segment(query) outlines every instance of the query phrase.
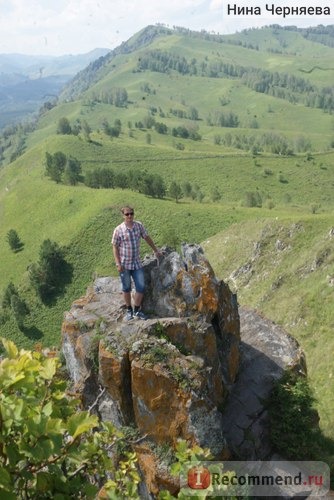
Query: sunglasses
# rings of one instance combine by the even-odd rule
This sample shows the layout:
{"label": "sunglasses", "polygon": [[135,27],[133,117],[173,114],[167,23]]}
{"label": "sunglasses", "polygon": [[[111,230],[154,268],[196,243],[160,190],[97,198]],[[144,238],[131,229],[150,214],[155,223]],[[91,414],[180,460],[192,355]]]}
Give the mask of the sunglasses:
{"label": "sunglasses", "polygon": [[126,216],[133,216],[134,214],[134,212],[128,212],[123,214]]}

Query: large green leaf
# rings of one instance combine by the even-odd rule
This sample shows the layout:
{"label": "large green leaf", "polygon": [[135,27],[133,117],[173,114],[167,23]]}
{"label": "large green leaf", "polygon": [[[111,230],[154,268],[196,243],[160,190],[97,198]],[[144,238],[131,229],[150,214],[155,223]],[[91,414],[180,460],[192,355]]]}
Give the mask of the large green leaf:
{"label": "large green leaf", "polygon": [[9,462],[9,467],[11,468],[15,467],[21,458],[21,454],[19,453],[17,444],[11,440],[7,440],[7,441],[4,447],[4,453],[6,454],[8,462]]}
{"label": "large green leaf", "polygon": [[44,415],[49,417],[52,414],[53,410],[53,405],[52,401],[50,401],[44,405],[42,409],[42,412]]}
{"label": "large green leaf", "polygon": [[63,421],[59,418],[49,418],[47,419],[46,432],[49,434],[58,434],[63,435],[66,429],[66,427]]}
{"label": "large green leaf", "polygon": [[18,371],[16,364],[11,360],[7,358],[2,361],[0,365],[0,385],[1,391],[12,386],[25,378],[25,373]]}
{"label": "large green leaf", "polygon": [[[6,469],[0,466],[0,488],[6,488],[7,489],[10,487],[11,483],[11,479],[10,475]],[[0,498],[2,497],[1,493],[1,489],[0,490]]]}
{"label": "large green leaf", "polygon": [[[114,434],[108,426],[101,426],[101,432],[96,431],[99,426],[98,417],[90,415],[88,411],[75,413],[79,403],[66,392],[66,386],[55,376],[59,362],[54,359],[48,359],[37,353],[18,351],[11,342],[6,342],[11,357],[3,359],[0,365],[0,411],[2,423],[0,431],[0,443],[2,444],[3,468],[0,467],[0,499],[11,500],[26,497],[27,490],[31,498],[49,498],[66,500],[76,494],[80,498],[93,498],[97,489],[96,485],[91,485],[87,479],[89,474],[97,474],[102,478],[106,470],[112,469],[102,444],[113,443]],[[81,469],[81,464],[85,464],[85,468]]]}
{"label": "large green leaf", "polygon": [[43,378],[47,380],[51,380],[54,376],[56,372],[57,366],[57,359],[55,358],[46,358],[43,362],[40,370],[39,375]]}
{"label": "large green leaf", "polygon": [[17,358],[19,352],[15,344],[10,340],[3,338],[1,340],[4,347],[6,351],[7,357],[11,359]]}
{"label": "large green leaf", "polygon": [[39,471],[36,477],[36,488],[37,492],[41,494],[47,492],[51,490],[52,492],[52,489],[54,482],[51,474],[47,472],[43,471]]}
{"label": "large green leaf", "polygon": [[68,424],[67,428],[69,433],[72,437],[74,439],[82,434],[91,430],[98,425],[98,419],[96,416],[92,416],[87,412],[81,412],[71,416],[68,420]]}

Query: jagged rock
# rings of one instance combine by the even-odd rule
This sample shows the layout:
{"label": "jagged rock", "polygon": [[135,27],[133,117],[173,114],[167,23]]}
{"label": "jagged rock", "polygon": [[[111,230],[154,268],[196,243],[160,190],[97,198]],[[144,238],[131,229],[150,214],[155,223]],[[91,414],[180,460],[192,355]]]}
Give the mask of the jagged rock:
{"label": "jagged rock", "polygon": [[208,323],[212,324],[215,330],[220,347],[219,352],[224,378],[226,384],[234,381],[238,370],[238,347],[240,339],[240,325],[236,297],[224,282],[217,280],[211,266],[205,257],[202,248],[197,245],[182,245],[182,255],[167,249],[164,259],[158,264],[150,258],[144,260],[145,276],[149,291],[145,294],[144,305],[145,310],[153,310],[160,317],[179,317],[200,316]]}
{"label": "jagged rock", "polygon": [[[127,350],[122,347],[115,352],[116,350],[110,351],[102,339],[99,344],[98,360],[99,370],[98,379],[103,388],[105,388],[110,396],[111,401],[113,401],[119,412],[123,417],[122,419],[124,423],[129,424],[134,421],[131,388],[131,380],[129,376],[130,366],[129,358]],[[111,420],[115,421],[112,417]]]}
{"label": "jagged rock", "polygon": [[[84,405],[95,409],[102,418],[113,421],[117,426],[135,425],[143,435],[158,445],[167,444],[174,447],[180,438],[188,440],[189,445],[196,444],[210,449],[218,459],[228,454],[225,438],[222,431],[222,415],[220,410],[226,397],[229,385],[233,383],[238,372],[240,330],[238,308],[236,298],[225,284],[217,279],[201,248],[197,245],[183,245],[181,255],[165,247],[164,257],[158,261],[151,256],[144,259],[144,270],[147,287],[143,306],[151,318],[146,321],[123,322],[124,309],[123,299],[118,278],[105,277],[96,279],[93,286],[89,287],[85,296],[75,301],[65,315],[62,327],[62,348],[68,369],[76,389],[81,392]],[[156,485],[168,481],[157,475],[153,481]]]}
{"label": "jagged rock", "polygon": [[238,378],[227,399],[223,414],[223,429],[230,449],[233,455],[241,460],[267,460],[271,458],[270,431],[268,421],[268,416],[265,403],[269,396],[275,381],[279,380],[287,368],[303,375],[306,375],[306,363],[304,353],[295,339],[285,332],[282,328],[254,311],[243,307],[239,309],[241,322],[240,368]]}
{"label": "jagged rock", "polygon": [[165,256],[158,265],[149,258],[144,260],[144,268],[146,281],[149,289],[145,295],[143,305],[146,310],[151,310],[161,317],[184,317],[196,314],[202,314],[207,321],[211,321],[218,308],[218,282],[210,265],[205,257],[201,248],[197,245],[183,245],[181,255],[168,249],[165,250]]}
{"label": "jagged rock", "polygon": [[236,297],[225,283],[217,279],[201,248],[196,245],[183,245],[181,255],[166,247],[164,257],[157,261],[153,256],[144,258],[144,269],[147,286],[144,306],[150,317],[147,321],[123,322],[124,312],[123,299],[118,278],[106,277],[97,279],[84,296],[73,303],[70,311],[65,314],[62,330],[62,348],[68,369],[76,390],[80,392],[85,406],[96,411],[102,419],[112,421],[116,426],[135,425],[142,437],[135,447],[146,486],[151,494],[156,495],[160,489],[166,488],[174,494],[179,486],[155,453],[155,447],[166,446],[173,448],[179,438],[187,439],[188,443],[210,448],[216,459],[227,458],[231,452],[234,457],[244,460],[269,459],[272,452],[269,439],[268,418],[265,403],[275,380],[281,377],[287,367],[302,371],[306,369],[303,353],[297,343],[280,328],[252,311],[242,309],[242,336],[240,340],[240,319]]}
{"label": "jagged rock", "polygon": [[162,460],[158,458],[152,447],[151,443],[143,442],[134,446],[140,468],[144,476],[148,491],[156,498],[161,490],[167,490],[172,494],[176,496],[180,488],[180,479],[176,476],[171,476],[171,475],[168,469],[168,465]]}
{"label": "jagged rock", "polygon": [[275,250],[280,252],[286,250],[286,249],[290,249],[290,245],[286,242],[283,240],[277,239],[275,243]]}

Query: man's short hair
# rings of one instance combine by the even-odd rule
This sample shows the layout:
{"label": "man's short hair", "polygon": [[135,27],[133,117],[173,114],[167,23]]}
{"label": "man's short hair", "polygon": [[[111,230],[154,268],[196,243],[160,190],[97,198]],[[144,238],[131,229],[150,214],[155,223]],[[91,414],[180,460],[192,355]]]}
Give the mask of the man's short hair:
{"label": "man's short hair", "polygon": [[134,211],[134,210],[131,206],[127,205],[121,208],[122,215],[123,214],[127,211],[130,210],[130,211]]}

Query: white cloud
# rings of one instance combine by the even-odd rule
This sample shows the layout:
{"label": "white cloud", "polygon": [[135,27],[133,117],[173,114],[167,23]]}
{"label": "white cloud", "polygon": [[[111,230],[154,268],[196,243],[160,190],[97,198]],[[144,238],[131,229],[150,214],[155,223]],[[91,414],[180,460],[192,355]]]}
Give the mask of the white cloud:
{"label": "white cloud", "polygon": [[[333,24],[333,17],[329,18],[293,16],[284,21],[282,17],[276,18],[265,12],[265,4],[291,5],[293,0],[274,0],[270,2],[263,0],[251,2],[253,6],[260,6],[263,12],[262,16],[226,16],[227,3],[249,7],[250,1],[244,0],[94,0],[0,0],[0,53],[13,52],[36,54],[57,54],[86,52],[96,47],[113,48],[149,24],[164,23],[170,26],[177,25],[192,29],[231,33],[245,28],[267,24],[297,24],[301,26],[307,26],[311,24]],[[333,3],[326,0],[303,0],[303,6],[327,6]],[[299,5],[294,0],[293,5]]]}
{"label": "white cloud", "polygon": [[150,1],[136,0],[59,0],[55,2],[51,0],[9,0],[0,2],[0,52],[50,53],[79,52],[84,52],[98,46],[113,47],[147,25],[158,22],[167,23],[171,20],[180,25],[187,25],[187,14],[202,4],[204,0],[171,0],[167,1],[161,0]]}

